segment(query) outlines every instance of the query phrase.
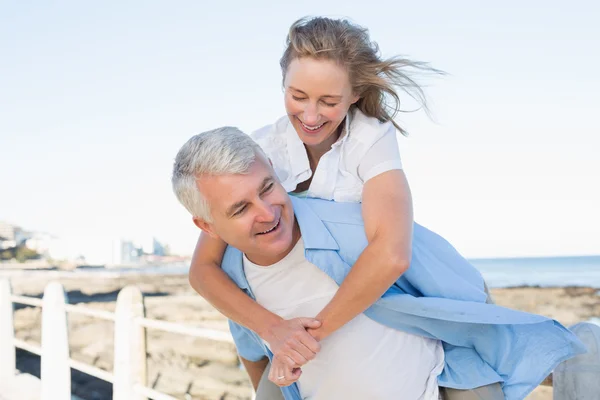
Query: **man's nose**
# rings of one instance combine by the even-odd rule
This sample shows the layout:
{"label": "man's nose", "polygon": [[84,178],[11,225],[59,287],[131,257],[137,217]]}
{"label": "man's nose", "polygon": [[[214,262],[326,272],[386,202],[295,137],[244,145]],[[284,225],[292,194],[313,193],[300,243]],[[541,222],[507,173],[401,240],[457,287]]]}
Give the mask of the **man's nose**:
{"label": "man's nose", "polygon": [[261,202],[259,206],[258,207],[258,211],[256,219],[257,219],[257,222],[271,222],[274,220],[275,216],[274,207],[269,203],[265,202]]}

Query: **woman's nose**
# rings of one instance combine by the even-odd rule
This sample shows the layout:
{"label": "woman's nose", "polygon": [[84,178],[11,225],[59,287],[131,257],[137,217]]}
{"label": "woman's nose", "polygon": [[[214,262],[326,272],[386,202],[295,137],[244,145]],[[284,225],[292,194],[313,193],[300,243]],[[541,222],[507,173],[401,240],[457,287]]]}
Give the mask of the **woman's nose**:
{"label": "woman's nose", "polygon": [[306,106],[306,107],[303,114],[303,122],[308,125],[315,125],[319,122],[320,118],[320,115],[316,106],[314,105],[310,105],[310,104]]}

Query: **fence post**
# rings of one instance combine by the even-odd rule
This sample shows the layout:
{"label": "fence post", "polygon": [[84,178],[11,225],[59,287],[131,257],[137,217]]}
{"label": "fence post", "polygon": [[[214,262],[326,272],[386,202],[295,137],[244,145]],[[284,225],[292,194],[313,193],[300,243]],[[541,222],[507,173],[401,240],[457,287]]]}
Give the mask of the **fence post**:
{"label": "fence post", "polygon": [[63,286],[57,282],[51,282],[46,286],[43,297],[42,318],[42,329],[41,346],[42,350],[41,363],[41,400],[71,400],[71,372],[69,362],[69,350],[67,320],[65,305],[68,301]]}
{"label": "fence post", "polygon": [[136,393],[135,386],[140,385],[146,386],[147,382],[146,349],[146,335],[145,328],[136,323],[136,318],[145,316],[144,299],[139,289],[133,286],[127,286],[121,290],[118,296],[115,315],[114,366],[113,400],[147,400],[145,396]]}
{"label": "fence post", "polygon": [[10,282],[6,279],[0,279],[0,382],[5,382],[15,377],[16,368],[16,352],[14,344],[14,320],[13,322],[14,309],[11,297],[12,292]]}

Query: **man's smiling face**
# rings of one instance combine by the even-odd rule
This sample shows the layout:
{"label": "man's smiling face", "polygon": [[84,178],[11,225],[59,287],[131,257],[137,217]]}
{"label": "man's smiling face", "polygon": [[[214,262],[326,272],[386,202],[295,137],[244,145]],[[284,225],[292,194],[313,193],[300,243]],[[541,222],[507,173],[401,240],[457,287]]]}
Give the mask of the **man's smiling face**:
{"label": "man's smiling face", "polygon": [[289,196],[279,182],[270,164],[262,155],[258,155],[246,174],[213,175],[203,175],[197,179],[197,186],[209,205],[212,217],[211,222],[195,219],[196,224],[203,230],[245,253],[249,260],[259,265],[271,265],[286,256],[296,243],[299,237],[299,231],[295,223],[292,203]]}

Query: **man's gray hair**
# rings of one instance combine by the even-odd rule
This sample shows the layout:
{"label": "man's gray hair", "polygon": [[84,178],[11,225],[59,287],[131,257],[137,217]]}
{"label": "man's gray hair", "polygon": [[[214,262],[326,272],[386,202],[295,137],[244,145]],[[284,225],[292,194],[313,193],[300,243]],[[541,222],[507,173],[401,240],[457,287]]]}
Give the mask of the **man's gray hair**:
{"label": "man's gray hair", "polygon": [[172,187],[177,198],[193,216],[204,220],[208,222],[212,222],[211,212],[208,203],[197,187],[197,179],[202,175],[222,175],[247,173],[257,155],[263,156],[266,161],[268,158],[258,144],[246,134],[234,127],[223,127],[195,135],[186,142],[179,151],[175,159],[172,176]]}

